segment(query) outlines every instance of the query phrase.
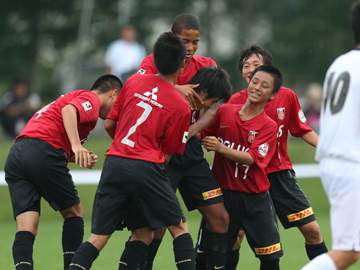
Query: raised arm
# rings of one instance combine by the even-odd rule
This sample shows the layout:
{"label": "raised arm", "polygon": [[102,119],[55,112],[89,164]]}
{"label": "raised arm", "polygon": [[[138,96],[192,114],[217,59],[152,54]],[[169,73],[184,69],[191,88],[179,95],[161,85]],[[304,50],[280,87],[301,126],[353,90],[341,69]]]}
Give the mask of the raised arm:
{"label": "raised arm", "polygon": [[196,99],[202,104],[203,104],[201,97],[192,89],[198,87],[198,84],[188,84],[186,85],[175,85],[175,87],[180,94],[186,99],[189,104],[191,109],[194,110],[198,109],[197,108],[196,102],[195,98]]}
{"label": "raised arm", "polygon": [[189,127],[188,140],[193,136],[205,129],[214,121],[216,115],[217,109],[217,103],[215,103],[207,110],[205,112],[199,119],[199,120],[194,123]]}

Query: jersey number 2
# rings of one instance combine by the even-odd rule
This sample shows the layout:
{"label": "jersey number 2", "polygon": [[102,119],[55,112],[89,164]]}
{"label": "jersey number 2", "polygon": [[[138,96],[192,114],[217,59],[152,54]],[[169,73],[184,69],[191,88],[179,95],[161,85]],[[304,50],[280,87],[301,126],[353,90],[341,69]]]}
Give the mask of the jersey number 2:
{"label": "jersey number 2", "polygon": [[135,105],[139,106],[145,110],[141,116],[137,120],[136,124],[130,128],[127,134],[121,141],[121,143],[128,145],[131,147],[134,147],[135,143],[135,142],[128,139],[130,135],[131,135],[136,131],[137,127],[141,124],[147,119],[150,114],[152,110],[152,106],[143,102],[144,101],[141,101]]}

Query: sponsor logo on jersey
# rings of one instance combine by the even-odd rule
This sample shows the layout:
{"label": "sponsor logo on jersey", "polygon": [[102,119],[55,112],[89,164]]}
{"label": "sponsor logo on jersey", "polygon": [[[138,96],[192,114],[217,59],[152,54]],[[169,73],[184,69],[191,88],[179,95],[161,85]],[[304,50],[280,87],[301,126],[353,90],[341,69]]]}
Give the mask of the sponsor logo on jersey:
{"label": "sponsor logo on jersey", "polygon": [[85,101],[87,102],[82,103],[82,107],[83,106],[85,111],[87,111],[92,109],[92,107],[89,101]]}
{"label": "sponsor logo on jersey", "polygon": [[248,136],[248,141],[249,143],[253,143],[255,139],[258,134],[258,132],[250,130]]}
{"label": "sponsor logo on jersey", "polygon": [[309,216],[314,214],[312,207],[308,207],[310,208],[304,210],[297,213],[292,213],[294,214],[287,215],[287,217],[290,223],[291,222],[292,222],[303,219]]}
{"label": "sponsor logo on jersey", "polygon": [[188,132],[185,131],[183,135],[182,143],[186,143],[188,138]]}
{"label": "sponsor logo on jersey", "polygon": [[280,243],[277,243],[277,244],[266,247],[260,248],[254,248],[256,255],[266,255],[271,254],[277,252],[281,250],[281,246]]}
{"label": "sponsor logo on jersey", "polygon": [[[149,98],[150,97],[147,97],[137,93],[135,93],[134,96],[139,98],[145,101],[147,101],[156,106],[160,108],[164,107],[163,106],[163,105],[160,104],[154,100]],[[150,94],[151,96],[151,93]]]}
{"label": "sponsor logo on jersey", "polygon": [[144,96],[149,97],[151,94],[151,99],[156,100],[157,100],[157,95],[155,94],[158,90],[158,87],[156,87],[152,89],[152,92],[150,92],[148,91],[143,94]]}
{"label": "sponsor logo on jersey", "polygon": [[217,188],[219,189],[216,189],[202,193],[204,200],[205,200],[217,197],[222,195],[223,194],[221,188]]}
{"label": "sponsor logo on jersey", "polygon": [[239,144],[236,147],[234,142],[231,142],[220,137],[218,137],[218,139],[220,142],[222,144],[232,149],[234,149],[238,151],[247,152],[248,152],[249,148],[246,148],[246,146],[243,146]]}
{"label": "sponsor logo on jersey", "polygon": [[280,120],[284,120],[285,116],[285,108],[277,108],[277,115]]}
{"label": "sponsor logo on jersey", "polygon": [[139,69],[137,73],[141,74],[145,74],[146,70],[143,69]]}
{"label": "sponsor logo on jersey", "polygon": [[307,121],[305,116],[301,108],[298,113],[299,118],[302,123],[305,123]]}
{"label": "sponsor logo on jersey", "polygon": [[267,155],[269,148],[269,144],[267,143],[265,143],[263,144],[258,147],[258,151],[261,156],[264,157]]}

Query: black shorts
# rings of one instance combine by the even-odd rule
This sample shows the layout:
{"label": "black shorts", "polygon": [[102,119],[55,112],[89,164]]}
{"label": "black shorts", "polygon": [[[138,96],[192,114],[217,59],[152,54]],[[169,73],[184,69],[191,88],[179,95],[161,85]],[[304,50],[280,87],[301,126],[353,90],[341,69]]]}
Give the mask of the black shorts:
{"label": "black shorts", "polygon": [[276,210],[277,215],[283,226],[286,229],[293,227],[298,227],[309,223],[315,220],[315,216],[312,208],[310,203],[305,194],[299,185],[296,180],[296,176],[294,170],[285,170],[271,173],[270,172],[267,176],[270,182],[270,187],[269,191]]}
{"label": "black shorts", "polygon": [[133,230],[146,227],[150,227],[154,230],[167,226],[180,224],[181,218],[185,222],[184,216],[179,203],[175,194],[171,187],[169,179],[165,176],[165,167],[161,164],[157,164],[146,161],[126,158],[115,156],[107,156],[103,168],[100,181],[96,192],[93,209],[92,220],[92,233],[99,235],[110,235],[117,229],[124,219],[128,229]]}
{"label": "black shorts", "polygon": [[181,195],[188,210],[189,211],[196,209],[196,206],[206,206],[224,202],[224,199],[222,195],[222,191],[218,183],[210,169],[206,160],[202,159],[201,161],[190,166],[179,166],[170,162],[166,167],[166,173],[170,180],[174,192],[178,188]]}
{"label": "black shorts", "polygon": [[11,148],[5,166],[5,179],[9,187],[13,209],[14,217],[26,211],[35,211],[40,213],[40,201],[42,196],[56,212],[72,207],[75,203],[80,204],[79,196],[67,166],[68,161],[65,151],[61,149],[56,149],[46,142],[38,139],[20,138]]}
{"label": "black shorts", "polygon": [[237,239],[240,227],[243,227],[249,244],[256,257],[257,257],[261,260],[273,260],[279,258],[283,255],[276,215],[269,192],[265,192],[257,194],[251,194],[235,191],[223,190],[225,201],[225,207],[230,215],[230,219],[228,233],[229,237],[228,250],[231,250]]}

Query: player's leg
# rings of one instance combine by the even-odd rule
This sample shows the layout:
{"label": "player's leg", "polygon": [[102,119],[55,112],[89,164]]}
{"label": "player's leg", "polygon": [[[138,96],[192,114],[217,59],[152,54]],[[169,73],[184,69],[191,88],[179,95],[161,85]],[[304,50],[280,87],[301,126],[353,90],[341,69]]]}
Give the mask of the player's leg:
{"label": "player's leg", "polygon": [[125,247],[120,259],[119,266],[119,270],[135,270],[139,269],[142,261],[145,258],[148,246],[152,242],[153,238],[153,233],[150,227],[146,227],[140,229],[132,230],[132,236],[130,240],[126,242]]}
{"label": "player's leg", "polygon": [[294,227],[298,227],[305,239],[305,246],[306,252],[310,260],[319,255],[327,252],[327,248],[321,235],[319,226],[316,221],[315,216],[310,203],[303,191],[296,180],[295,172],[292,170],[284,170],[282,171],[274,172],[267,175],[270,182],[271,183],[269,191],[273,201],[277,215],[283,226],[286,229]]}
{"label": "player's leg", "polygon": [[152,233],[154,233],[154,237],[152,241],[148,247],[147,251],[147,255],[145,261],[140,269],[141,270],[151,270],[153,265],[153,262],[154,260],[163,238],[166,232],[166,227],[163,227],[163,228],[156,230]]}
{"label": "player's leg", "polygon": [[187,222],[183,222],[182,219],[179,225],[175,225],[167,226],[174,240],[173,242],[175,259],[176,265],[178,270],[195,270],[195,251],[193,245],[193,241],[190,235]]}
{"label": "player's leg", "polygon": [[206,221],[206,225],[202,233],[204,238],[202,242],[202,246],[205,252],[207,269],[213,269],[220,266],[225,265],[226,261],[226,254],[228,242],[228,235],[229,215],[224,206],[223,202],[219,203],[205,206],[196,206]]}
{"label": "player's leg", "polygon": [[241,193],[241,219],[248,242],[255,256],[259,258],[261,262],[260,267],[261,270],[280,270],[279,262],[279,258],[284,255],[281,245],[279,232],[276,215],[269,192],[255,194]]}
{"label": "player's leg", "polygon": [[228,256],[226,264],[226,269],[229,270],[235,270],[239,261],[240,255],[240,248],[244,238],[245,234],[245,232],[241,229],[238,234],[237,239],[229,255]]}
{"label": "player's leg", "polygon": [[36,161],[42,162],[41,158],[42,156],[37,146],[32,144],[32,141],[28,139],[22,139],[20,138],[10,149],[5,166],[5,179],[9,187],[10,196],[12,203],[14,217],[17,223],[17,230],[14,241],[12,251],[14,261],[16,269],[21,270],[32,270],[34,266],[32,254],[33,254],[33,246],[39,223],[40,204],[41,196],[32,182],[27,178],[32,175],[32,171],[28,168],[27,164]]}
{"label": "player's leg", "polygon": [[64,219],[62,234],[62,242],[64,265],[64,270],[67,270],[76,251],[83,242],[84,231],[83,210],[81,204],[75,203],[73,206],[64,210],[60,211],[61,214]]}

